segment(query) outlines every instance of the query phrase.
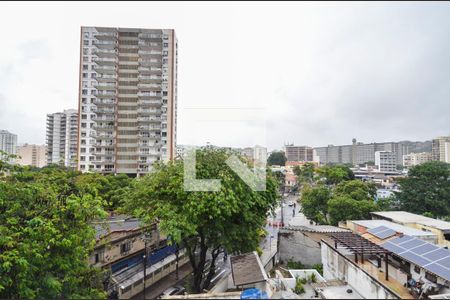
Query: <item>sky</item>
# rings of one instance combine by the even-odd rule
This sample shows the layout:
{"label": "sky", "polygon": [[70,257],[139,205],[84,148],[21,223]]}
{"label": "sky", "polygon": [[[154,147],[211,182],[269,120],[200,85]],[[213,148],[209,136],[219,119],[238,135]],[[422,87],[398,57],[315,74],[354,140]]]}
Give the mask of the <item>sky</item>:
{"label": "sky", "polygon": [[281,149],[285,143],[314,146],[349,144],[353,137],[362,142],[376,142],[409,140],[416,141],[429,140],[437,136],[450,134],[450,2],[311,3],[234,3],[174,2],[170,3],[114,2],[46,3],[15,3],[1,2],[0,7],[0,128],[18,134],[19,143],[45,144],[45,114],[78,107],[79,46],[81,26],[160,28],[174,28],[179,41],[178,73],[178,144],[204,145],[208,142],[216,145],[241,147],[259,144],[272,149]]}

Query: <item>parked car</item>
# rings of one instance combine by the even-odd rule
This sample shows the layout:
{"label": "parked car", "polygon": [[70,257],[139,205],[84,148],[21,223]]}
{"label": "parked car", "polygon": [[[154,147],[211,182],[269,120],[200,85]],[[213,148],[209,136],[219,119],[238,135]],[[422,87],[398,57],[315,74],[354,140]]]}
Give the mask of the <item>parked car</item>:
{"label": "parked car", "polygon": [[294,201],[290,200],[292,201],[288,201],[288,206],[293,206],[294,205]]}
{"label": "parked car", "polygon": [[183,294],[186,290],[183,286],[172,286],[167,289],[162,293],[161,294],[158,298],[162,298],[166,296],[177,295]]}

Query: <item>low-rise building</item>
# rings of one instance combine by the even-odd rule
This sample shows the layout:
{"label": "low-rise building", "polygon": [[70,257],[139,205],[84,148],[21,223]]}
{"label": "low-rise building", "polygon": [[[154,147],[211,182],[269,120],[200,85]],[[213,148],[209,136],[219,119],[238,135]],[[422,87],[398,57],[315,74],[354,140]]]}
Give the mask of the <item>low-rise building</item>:
{"label": "low-rise building", "polygon": [[382,219],[420,230],[434,233],[437,237],[437,244],[449,247],[450,245],[450,222],[443,221],[403,211],[385,211],[381,212],[372,212],[371,214],[373,219]]}
{"label": "low-rise building", "polygon": [[412,153],[405,155],[403,155],[403,166],[407,168],[408,168],[419,165],[432,160],[432,156],[431,152],[422,152],[420,153]]}

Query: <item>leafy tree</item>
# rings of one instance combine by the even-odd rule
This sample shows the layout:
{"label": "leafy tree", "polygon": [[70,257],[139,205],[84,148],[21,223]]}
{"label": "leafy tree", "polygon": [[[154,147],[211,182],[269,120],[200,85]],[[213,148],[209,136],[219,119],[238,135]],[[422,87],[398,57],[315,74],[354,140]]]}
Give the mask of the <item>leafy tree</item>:
{"label": "leafy tree", "polygon": [[[102,208],[102,200],[97,195],[78,188],[75,180],[80,173],[67,171],[57,168],[48,168],[38,171],[21,168],[0,179],[0,245],[0,298],[102,298],[106,296],[102,289],[101,275],[100,271],[88,265],[88,257],[95,244],[95,231],[91,224],[92,220],[104,217],[105,213]],[[2,162],[2,170],[11,168]]]}
{"label": "leafy tree", "polygon": [[[174,242],[184,244],[194,272],[192,287],[196,293],[208,288],[215,273],[216,259],[223,248],[229,253],[239,253],[253,251],[258,247],[259,240],[258,231],[265,223],[268,213],[275,208],[278,196],[276,180],[268,172],[266,191],[256,192],[244,183],[225,163],[229,155],[224,149],[203,149],[197,151],[197,163],[196,168],[197,178],[221,180],[221,188],[218,192],[186,191],[183,186],[183,160],[175,161],[168,164],[155,166],[154,172],[135,181],[130,195],[125,204],[125,210],[136,215],[149,223],[159,219],[161,229],[164,233],[173,237]],[[204,270],[208,251],[212,258],[209,272],[204,276]]]}
{"label": "leafy tree", "polygon": [[399,180],[400,190],[396,195],[402,209],[414,213],[421,214],[428,212],[437,217],[443,217],[450,214],[450,164],[438,161],[431,161],[411,168],[408,173],[408,177]]}
{"label": "leafy tree", "polygon": [[295,166],[293,170],[294,174],[298,176],[298,182],[301,183],[312,183],[314,179],[315,169],[315,165],[312,163],[306,163],[301,166]]}
{"label": "leafy tree", "polygon": [[330,189],[323,185],[321,185],[314,187],[305,187],[302,192],[301,203],[301,210],[304,215],[309,219],[315,222],[322,224],[328,223],[328,216],[327,218],[328,210],[328,202],[331,198],[331,193]]}
{"label": "leafy tree", "polygon": [[275,165],[284,166],[287,160],[287,159],[284,152],[280,151],[273,151],[268,158],[267,164],[270,166]]}
{"label": "leafy tree", "polygon": [[351,180],[355,179],[354,175],[350,168],[346,166],[340,165],[328,166],[328,165],[320,168],[316,171],[324,178],[326,184],[329,185],[335,185],[343,181],[347,180]]}
{"label": "leafy tree", "polygon": [[334,196],[342,196],[347,195],[351,198],[355,200],[369,200],[373,199],[376,195],[376,187],[373,183],[369,183],[358,180],[351,180],[347,181],[343,181],[337,185],[334,191]]}
{"label": "leafy tree", "polygon": [[348,220],[362,219],[366,219],[370,218],[370,212],[379,210],[375,202],[370,200],[355,200],[348,196],[338,196],[331,199],[328,203],[328,211],[330,218],[330,223],[333,225],[337,225],[339,221]]}

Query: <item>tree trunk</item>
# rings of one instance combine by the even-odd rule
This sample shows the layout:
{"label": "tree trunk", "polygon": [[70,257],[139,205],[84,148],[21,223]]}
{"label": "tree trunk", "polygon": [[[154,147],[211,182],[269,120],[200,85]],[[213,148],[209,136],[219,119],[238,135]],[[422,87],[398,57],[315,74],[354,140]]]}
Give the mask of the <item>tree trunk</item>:
{"label": "tree trunk", "polygon": [[200,293],[202,292],[201,285],[203,277],[203,273],[206,260],[206,255],[207,253],[208,247],[205,242],[205,238],[204,238],[203,234],[200,234],[200,253],[198,263],[194,268],[194,272],[193,289],[195,293]]}
{"label": "tree trunk", "polygon": [[220,250],[219,246],[218,248],[214,249],[212,253],[212,259],[210,269],[206,278],[204,282],[202,290],[203,289],[208,289],[208,288],[215,273],[215,263],[219,253],[220,253],[219,248]]}

